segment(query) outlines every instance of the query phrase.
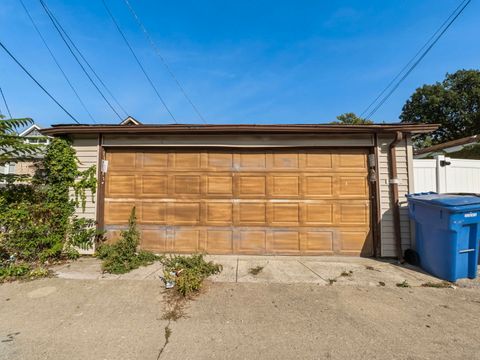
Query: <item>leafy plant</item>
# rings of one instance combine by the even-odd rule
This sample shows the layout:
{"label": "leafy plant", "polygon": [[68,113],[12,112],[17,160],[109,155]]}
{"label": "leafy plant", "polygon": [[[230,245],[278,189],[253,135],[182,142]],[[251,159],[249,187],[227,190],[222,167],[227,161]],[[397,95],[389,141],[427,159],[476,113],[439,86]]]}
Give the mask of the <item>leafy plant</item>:
{"label": "leafy plant", "polygon": [[[74,217],[75,207],[79,204],[70,196],[71,189],[89,188],[94,192],[95,185],[92,181],[76,182],[85,172],[79,171],[75,151],[67,139],[54,138],[46,148],[44,156],[32,181],[22,184],[10,182],[0,190],[0,226],[2,230],[0,237],[0,247],[6,255],[17,254],[18,259],[32,262],[56,259],[65,256],[73,258],[79,254],[73,250],[75,246],[86,248],[90,247],[97,236],[93,221]],[[94,171],[89,169],[86,172],[89,178]]]}
{"label": "leafy plant", "polygon": [[255,276],[259,274],[263,269],[265,267],[261,266],[255,266],[257,267],[250,268],[249,271],[250,274]]}
{"label": "leafy plant", "polygon": [[398,287],[405,288],[409,288],[411,287],[409,283],[408,284],[407,280],[405,280],[401,283],[397,283],[396,286]]}
{"label": "leafy plant", "polygon": [[172,273],[176,274],[175,278],[177,291],[182,295],[185,296],[198,291],[201,289],[204,279],[211,275],[213,275],[221,272],[222,268],[221,264],[216,264],[211,261],[206,262],[202,254],[195,254],[190,256],[182,256],[176,255],[162,259],[160,260],[164,266],[164,274],[166,279],[172,279]]}
{"label": "leafy plant", "polygon": [[98,249],[96,253],[97,257],[103,260],[102,268],[106,272],[116,274],[121,274],[126,273],[141,266],[145,266],[153,263],[154,261],[159,259],[158,256],[150,252],[141,250],[137,252],[137,248],[139,244],[140,235],[136,225],[136,220],[135,207],[133,207],[130,216],[127,230],[121,232],[121,238],[114,244],[102,244]]}

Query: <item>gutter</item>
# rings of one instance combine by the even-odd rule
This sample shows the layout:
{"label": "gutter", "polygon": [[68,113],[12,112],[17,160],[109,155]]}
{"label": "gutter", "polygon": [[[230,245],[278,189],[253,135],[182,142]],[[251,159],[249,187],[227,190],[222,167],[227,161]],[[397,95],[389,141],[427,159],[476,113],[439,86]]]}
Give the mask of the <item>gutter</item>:
{"label": "gutter", "polygon": [[403,140],[403,133],[398,130],[395,134],[395,138],[389,146],[389,155],[390,159],[389,166],[390,180],[389,178],[390,191],[392,202],[392,213],[394,221],[394,229],[395,245],[397,257],[401,264],[404,262],[403,254],[401,244],[401,234],[400,219],[399,200],[398,185],[399,181],[397,175],[396,145]]}

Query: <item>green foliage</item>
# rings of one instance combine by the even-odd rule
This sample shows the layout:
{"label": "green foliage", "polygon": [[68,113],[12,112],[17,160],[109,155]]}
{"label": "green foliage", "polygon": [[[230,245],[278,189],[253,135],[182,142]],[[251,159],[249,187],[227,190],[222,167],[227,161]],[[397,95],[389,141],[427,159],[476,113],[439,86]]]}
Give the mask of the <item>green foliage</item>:
{"label": "green foliage", "polygon": [[120,239],[114,244],[103,244],[97,249],[96,256],[103,260],[102,268],[106,272],[116,274],[121,274],[126,273],[141,266],[149,265],[160,258],[151,252],[143,251],[137,251],[140,235],[136,225],[135,206],[132,210],[130,215],[128,228],[126,231],[122,231]]}
{"label": "green foliage", "polygon": [[452,140],[478,134],[480,133],[480,70],[459,70],[451,75],[447,73],[444,80],[431,85],[424,85],[416,90],[404,106],[400,118],[402,122],[421,123],[433,123],[440,124],[440,128],[432,133],[417,136],[415,144],[418,147],[425,147]]}
{"label": "green foliage", "polygon": [[[30,125],[33,123],[32,119],[27,118],[17,119],[7,119],[2,115],[0,115],[0,167],[8,163],[16,163],[20,161],[29,161],[34,160],[41,149],[41,147],[37,145],[25,143],[24,139],[17,134],[16,130],[22,127]],[[6,181],[10,183],[20,179],[25,179],[25,175],[20,176],[12,174],[7,174],[0,173],[0,181]]]}
{"label": "green foliage", "polygon": [[41,267],[32,267],[30,264],[22,262],[15,262],[5,261],[0,263],[0,283],[19,279],[32,279],[44,277],[49,276],[50,274],[49,270],[45,268]]}
{"label": "green foliage", "polygon": [[337,121],[331,122],[331,124],[346,125],[369,125],[373,124],[373,121],[362,118],[353,113],[349,112],[351,113],[345,113],[338,116],[337,117]]}
{"label": "green foliage", "polygon": [[195,254],[191,256],[181,256],[177,255],[162,259],[161,261],[164,266],[164,270],[165,278],[172,280],[171,272],[179,275],[173,279],[176,283],[176,289],[181,295],[186,296],[192,293],[199,291],[205,278],[207,277],[221,272],[222,266],[205,260],[202,254]]}
{"label": "green foliage", "polygon": [[[75,152],[70,143],[66,139],[54,138],[46,149],[45,155],[33,180],[28,184],[11,183],[0,190],[0,226],[3,230],[0,236],[0,244],[6,254],[16,254],[19,259],[30,261],[43,261],[59,258],[66,254],[69,258],[76,256],[73,246],[84,248],[92,246],[94,240],[97,235],[93,221],[74,217],[75,208],[78,204],[70,198],[70,189],[75,188],[77,178],[83,173],[78,170]],[[93,185],[90,181],[81,185],[91,188]]]}

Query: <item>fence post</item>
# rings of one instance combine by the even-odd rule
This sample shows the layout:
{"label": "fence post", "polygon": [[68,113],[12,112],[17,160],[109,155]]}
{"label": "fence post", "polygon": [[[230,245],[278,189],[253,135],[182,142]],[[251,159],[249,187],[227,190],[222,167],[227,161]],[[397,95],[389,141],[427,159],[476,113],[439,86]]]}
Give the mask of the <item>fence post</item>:
{"label": "fence post", "polygon": [[436,163],[436,192],[439,193],[444,193],[447,191],[446,180],[446,167],[441,165],[441,162],[446,160],[444,155],[437,155],[436,157],[435,155]]}

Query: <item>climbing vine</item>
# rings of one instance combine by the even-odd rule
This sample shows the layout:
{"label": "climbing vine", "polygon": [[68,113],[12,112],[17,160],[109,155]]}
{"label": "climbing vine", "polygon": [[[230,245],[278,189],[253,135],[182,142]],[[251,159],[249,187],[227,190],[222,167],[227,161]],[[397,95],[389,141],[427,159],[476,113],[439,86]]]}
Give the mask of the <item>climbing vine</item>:
{"label": "climbing vine", "polygon": [[79,254],[74,247],[89,248],[97,235],[94,221],[75,217],[75,208],[81,206],[85,210],[86,200],[85,190],[90,189],[93,198],[96,190],[95,167],[91,167],[84,171],[78,170],[78,159],[69,139],[54,138],[45,150],[43,158],[37,165],[36,175],[27,183],[19,184],[13,182],[0,190],[0,227],[3,231],[0,235],[0,259],[13,256],[26,261],[46,261],[64,256],[75,257]]}

